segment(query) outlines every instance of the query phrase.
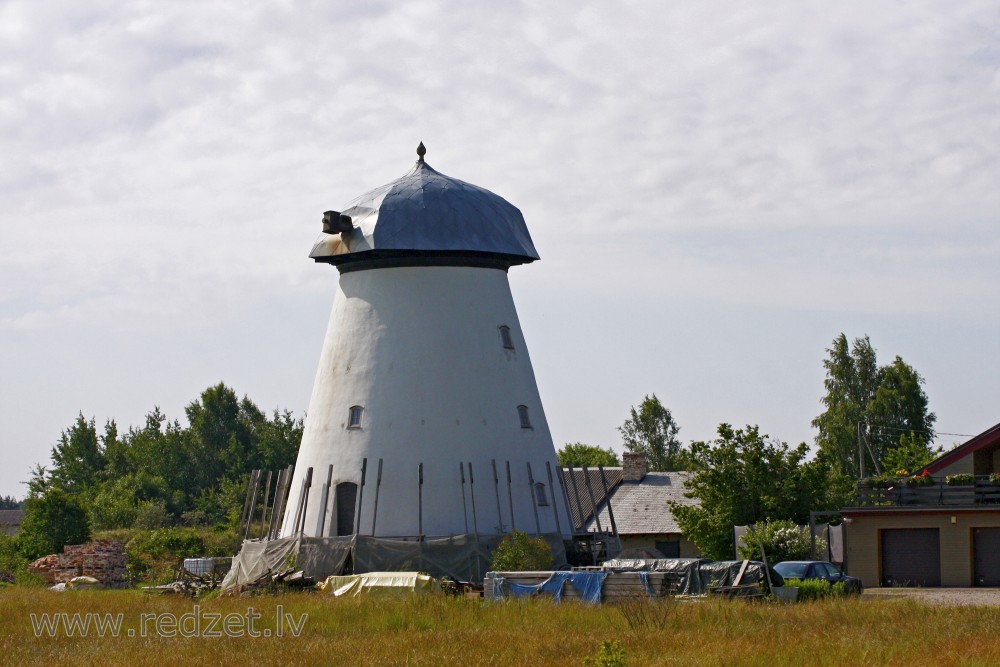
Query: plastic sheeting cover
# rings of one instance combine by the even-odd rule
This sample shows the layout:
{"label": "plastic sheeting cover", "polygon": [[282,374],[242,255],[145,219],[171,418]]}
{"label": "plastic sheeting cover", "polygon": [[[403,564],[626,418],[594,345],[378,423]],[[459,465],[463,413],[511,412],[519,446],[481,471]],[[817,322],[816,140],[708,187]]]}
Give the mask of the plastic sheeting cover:
{"label": "plastic sheeting cover", "polygon": [[594,604],[600,603],[603,583],[609,572],[564,572],[554,572],[544,581],[538,584],[532,585],[519,584],[509,581],[499,574],[494,574],[493,599],[498,600],[508,597],[518,598],[539,595],[551,595],[556,602],[561,602],[563,589],[567,581],[575,589],[582,600]]}
{"label": "plastic sheeting cover", "polygon": [[[484,537],[477,540],[471,534],[421,541],[390,540],[364,536],[315,538],[307,537],[292,537],[266,541],[252,540],[245,541],[239,554],[233,559],[232,568],[222,582],[223,589],[256,581],[265,575],[293,567],[318,580],[343,573],[347,564],[352,561],[354,573],[389,571],[420,571],[439,578],[448,576],[463,581],[481,581],[489,567],[492,552],[499,542],[500,536]],[[567,562],[561,534],[553,533],[542,535],[552,550],[554,567],[561,567]]]}
{"label": "plastic sheeting cover", "polygon": [[388,595],[423,594],[441,592],[439,581],[428,575],[417,572],[372,572],[358,575],[331,576],[317,586],[321,589],[337,597],[356,597],[367,594]]}
{"label": "plastic sheeting cover", "polygon": [[[710,588],[733,585],[744,561],[713,561],[705,559],[612,559],[602,564],[605,569],[614,571],[663,572],[672,574],[675,582],[674,587],[677,593],[684,595],[705,595]],[[768,585],[763,563],[750,560],[740,582],[742,585],[759,584]],[[783,586],[783,578],[771,568],[770,573],[770,582],[772,586]]]}
{"label": "plastic sheeting cover", "polygon": [[313,538],[297,536],[272,540],[245,540],[239,554],[233,558],[232,567],[220,585],[224,589],[257,581],[266,575],[293,568],[302,569],[307,575],[319,578],[341,573],[353,548],[354,537]]}

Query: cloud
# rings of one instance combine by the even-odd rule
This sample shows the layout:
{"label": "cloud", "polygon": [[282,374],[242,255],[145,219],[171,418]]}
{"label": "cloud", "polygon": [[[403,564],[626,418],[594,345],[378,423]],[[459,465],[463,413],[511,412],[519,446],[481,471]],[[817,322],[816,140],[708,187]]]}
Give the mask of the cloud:
{"label": "cloud", "polygon": [[494,3],[487,6],[454,1],[390,3],[87,2],[9,0],[0,7],[0,230],[0,331],[56,331],[78,327],[133,332],[219,330],[292,292],[325,299],[335,275],[305,258],[319,227],[319,214],[406,172],[422,139],[435,169],[500,193],[522,209],[544,261],[530,272],[544,286],[611,300],[629,294],[862,316],[887,311],[902,317],[965,318],[1000,297],[996,227],[1000,190],[1000,16],[993,2],[968,2],[941,12],[940,4],[802,3]]}

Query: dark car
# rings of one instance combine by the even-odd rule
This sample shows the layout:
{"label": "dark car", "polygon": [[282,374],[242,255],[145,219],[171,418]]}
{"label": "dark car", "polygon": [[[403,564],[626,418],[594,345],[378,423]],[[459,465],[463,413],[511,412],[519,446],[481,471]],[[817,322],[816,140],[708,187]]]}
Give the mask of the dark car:
{"label": "dark car", "polygon": [[842,582],[846,585],[848,592],[860,594],[864,590],[860,579],[846,575],[840,567],[829,562],[823,561],[784,561],[774,565],[774,569],[786,579],[821,579],[831,583]]}

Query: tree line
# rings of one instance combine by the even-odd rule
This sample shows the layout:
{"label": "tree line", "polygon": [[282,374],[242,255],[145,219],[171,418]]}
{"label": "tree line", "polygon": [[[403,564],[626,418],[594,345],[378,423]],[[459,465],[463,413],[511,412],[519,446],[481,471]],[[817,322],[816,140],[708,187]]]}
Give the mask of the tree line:
{"label": "tree line", "polygon": [[[838,510],[852,504],[857,482],[863,476],[907,474],[928,464],[942,450],[933,448],[935,415],[929,409],[921,375],[898,356],[889,364],[880,366],[868,336],[855,339],[851,345],[842,332],[826,351],[823,412],[810,423],[817,429],[815,456],[805,442],[794,447],[760,432],[758,425],[735,428],[726,422],[719,425],[716,439],[683,445],[678,437],[679,427],[672,414],[654,394],[646,396],[618,429],[625,451],[645,452],[650,472],[689,471],[686,496],[700,499],[700,506],[674,505],[671,509],[684,534],[709,558],[726,559],[733,555],[733,525],[754,525],[767,521],[790,520],[800,525],[807,523],[810,511]],[[564,466],[622,465],[613,449],[572,442],[559,451],[559,463]]]}
{"label": "tree line", "polygon": [[267,414],[245,396],[240,399],[234,390],[221,383],[208,388],[185,408],[187,426],[166,417],[157,406],[147,414],[144,424],[121,434],[115,421],[110,419],[100,430],[92,417],[89,421],[81,413],[52,449],[50,466],[36,466],[28,483],[24,522],[18,537],[21,551],[30,558],[60,550],[65,544],[87,541],[92,530],[139,527],[148,529],[177,525],[228,525],[237,523],[245,496],[248,475],[253,468],[280,469],[294,463],[304,425],[287,410]]}
{"label": "tree line", "polygon": [[[849,344],[842,333],[827,351],[824,410],[815,420],[817,453],[812,458],[805,442],[795,447],[761,433],[756,424],[737,429],[723,422],[714,440],[682,444],[676,419],[654,394],[646,396],[618,429],[625,449],[646,453],[650,471],[686,470],[692,474],[687,483],[690,495],[701,499],[700,507],[675,507],[673,511],[684,532],[709,557],[720,558],[732,553],[732,526],[782,519],[806,522],[810,510],[838,509],[848,504],[862,467],[867,474],[916,469],[932,459],[935,415],[929,411],[921,376],[898,356],[890,364],[880,367],[867,335]],[[188,425],[170,419],[154,406],[143,424],[120,434],[115,420],[100,427],[80,414],[52,449],[50,466],[36,466],[28,483],[25,517],[19,538],[22,554],[32,557],[57,551],[65,544],[87,540],[92,529],[235,524],[243,504],[247,478],[252,468],[279,469],[295,462],[304,424],[289,412],[276,410],[269,416],[245,396],[221,383],[207,389],[184,409]],[[572,442],[557,452],[563,466],[621,465],[613,449]]]}

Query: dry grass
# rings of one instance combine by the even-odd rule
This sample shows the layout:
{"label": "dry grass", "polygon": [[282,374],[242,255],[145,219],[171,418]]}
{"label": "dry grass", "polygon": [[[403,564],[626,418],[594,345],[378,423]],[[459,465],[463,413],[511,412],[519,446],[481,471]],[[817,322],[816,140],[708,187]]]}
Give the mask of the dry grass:
{"label": "dry grass", "polygon": [[294,615],[309,614],[301,637],[222,638],[34,637],[30,613],[124,613],[124,628],[137,628],[140,613],[188,614],[195,603],[185,599],[151,596],[135,591],[53,592],[14,586],[0,590],[0,663],[34,665],[112,664],[129,666],[286,664],[429,665],[581,665],[584,657],[594,656],[602,640],[619,639],[630,665],[873,665],[896,664],[919,665],[1000,664],[1000,607],[937,607],[904,600],[840,599],[784,606],[718,601],[672,603],[668,609],[622,611],[612,606],[555,605],[544,600],[491,605],[468,599],[425,598],[345,600],[309,593],[238,599],[216,598],[197,602],[204,613],[245,613],[249,606],[264,616],[257,628],[272,628],[277,604]]}

